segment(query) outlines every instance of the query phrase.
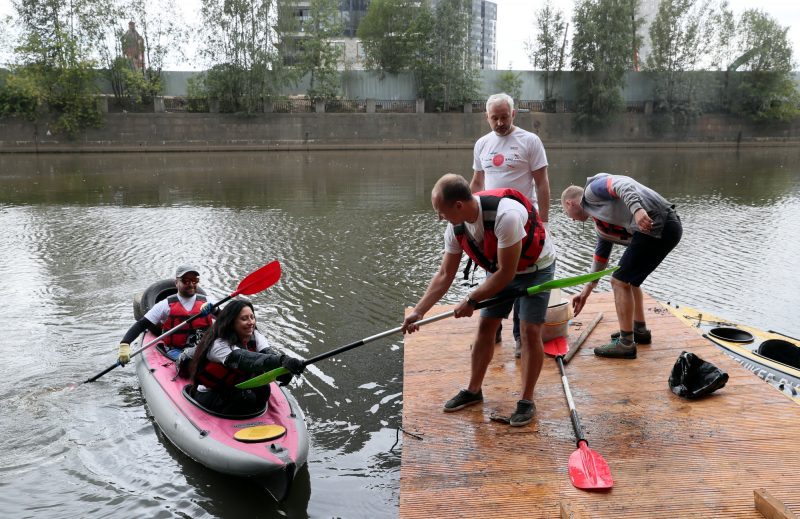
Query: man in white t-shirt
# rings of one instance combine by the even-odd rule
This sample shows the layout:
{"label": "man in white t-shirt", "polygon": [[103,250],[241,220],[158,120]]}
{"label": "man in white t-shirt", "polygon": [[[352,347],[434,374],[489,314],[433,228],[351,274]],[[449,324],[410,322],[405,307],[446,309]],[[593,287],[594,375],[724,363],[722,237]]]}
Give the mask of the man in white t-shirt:
{"label": "man in white t-shirt", "polygon": [[[516,115],[513,98],[505,93],[490,95],[486,103],[487,120],[492,131],[480,138],[474,146],[473,161],[473,176],[470,185],[472,192],[501,188],[513,188],[525,195],[538,210],[541,220],[548,226],[550,191],[547,158],[543,144],[537,135],[514,126],[514,119]],[[514,306],[514,328],[513,333],[516,345],[515,356],[519,359],[521,351],[518,313],[519,305]],[[495,342],[500,342],[500,327]]]}
{"label": "man in white t-shirt", "polygon": [[[445,234],[445,252],[440,268],[429,284],[425,293],[403,322],[403,333],[412,333],[420,327],[416,323],[448,290],[458,270],[463,251],[481,265],[494,273],[457,305],[454,311],[455,318],[471,316],[478,302],[499,294],[526,288],[552,280],[554,275],[556,254],[545,229],[540,226],[538,232],[532,232],[536,214],[529,201],[518,192],[506,193],[491,191],[472,194],[468,181],[459,175],[447,174],[438,180],[431,193],[432,204],[439,217],[449,222]],[[521,359],[521,397],[509,421],[511,426],[522,426],[531,422],[534,412],[533,393],[542,367],[544,356],[541,334],[550,292],[543,292],[535,295],[520,298],[522,354]],[[493,355],[495,333],[502,319],[507,316],[513,305],[512,299],[481,310],[479,325],[472,347],[471,372],[468,386],[444,405],[444,412],[452,412],[483,401],[482,383]],[[527,239],[530,233],[536,239]]]}

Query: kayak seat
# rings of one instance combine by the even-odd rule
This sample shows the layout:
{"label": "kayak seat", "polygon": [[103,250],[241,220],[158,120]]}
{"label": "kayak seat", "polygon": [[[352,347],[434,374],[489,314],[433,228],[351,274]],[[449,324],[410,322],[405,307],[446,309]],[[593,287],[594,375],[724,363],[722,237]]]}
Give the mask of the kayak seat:
{"label": "kayak seat", "polygon": [[242,420],[251,419],[261,415],[267,410],[268,405],[266,403],[262,409],[246,414],[233,415],[220,413],[212,410],[204,406],[195,399],[192,395],[194,389],[193,384],[188,384],[183,387],[182,393],[185,399],[192,404],[210,415],[232,420]]}
{"label": "kayak seat", "polygon": [[800,347],[791,342],[780,339],[770,339],[761,343],[758,348],[757,353],[762,356],[789,366],[800,369]]}

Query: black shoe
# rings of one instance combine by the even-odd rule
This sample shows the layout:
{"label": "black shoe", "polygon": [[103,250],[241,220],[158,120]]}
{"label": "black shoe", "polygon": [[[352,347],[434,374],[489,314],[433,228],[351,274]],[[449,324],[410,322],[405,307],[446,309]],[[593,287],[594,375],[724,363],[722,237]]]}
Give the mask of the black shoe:
{"label": "black shoe", "polygon": [[509,420],[509,425],[513,427],[518,427],[526,425],[532,421],[535,410],[535,405],[532,401],[526,400],[518,400],[516,411],[511,416]]}
{"label": "black shoe", "polygon": [[502,342],[502,333],[501,335],[502,329],[502,324],[500,324],[497,330],[495,340],[495,344],[498,344]]}
{"label": "black shoe", "polygon": [[[652,339],[651,335],[651,331],[648,329],[643,332],[638,332],[634,331],[634,342],[637,344],[641,344],[646,345],[651,344]],[[620,336],[620,332],[618,331],[611,334],[611,339],[618,339]]]}
{"label": "black shoe", "polygon": [[467,390],[461,390],[456,396],[449,400],[444,405],[444,412],[452,412],[457,411],[471,405],[479,403],[483,401],[482,391],[480,389],[477,393],[473,393]]}

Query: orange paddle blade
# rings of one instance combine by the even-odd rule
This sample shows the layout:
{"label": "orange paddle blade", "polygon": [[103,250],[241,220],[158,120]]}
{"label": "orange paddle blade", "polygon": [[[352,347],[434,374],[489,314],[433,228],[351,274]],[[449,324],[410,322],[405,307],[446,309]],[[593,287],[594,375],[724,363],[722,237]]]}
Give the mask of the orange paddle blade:
{"label": "orange paddle blade", "polygon": [[600,454],[589,448],[587,442],[583,440],[579,442],[579,448],[570,455],[568,466],[571,481],[576,488],[588,490],[597,490],[608,489],[613,486],[613,480],[609,466]]}
{"label": "orange paddle blade", "polygon": [[554,356],[565,355],[568,351],[568,343],[565,337],[561,336],[553,339],[544,343],[544,352],[549,355]]}
{"label": "orange paddle blade", "polygon": [[278,261],[273,261],[253,272],[240,282],[232,297],[240,294],[251,295],[260,292],[273,285],[280,279],[281,273],[281,268]]}

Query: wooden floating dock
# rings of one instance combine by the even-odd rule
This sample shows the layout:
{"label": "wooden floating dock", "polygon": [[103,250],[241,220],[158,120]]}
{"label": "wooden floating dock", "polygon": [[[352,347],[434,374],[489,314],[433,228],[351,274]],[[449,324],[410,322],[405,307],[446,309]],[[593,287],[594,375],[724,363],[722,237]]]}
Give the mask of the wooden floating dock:
{"label": "wooden floating dock", "polygon": [[[405,339],[403,407],[403,429],[422,438],[404,435],[400,487],[400,518],[505,518],[762,518],[754,503],[754,492],[763,489],[789,512],[800,513],[800,407],[776,389],[759,379],[680,321],[649,296],[645,298],[647,322],[653,333],[653,345],[639,347],[636,361],[595,358],[591,348],[604,343],[617,327],[612,294],[594,294],[580,316],[571,322],[569,333],[572,339],[601,311],[605,315],[565,370],[589,446],[609,463],[615,486],[607,492],[585,492],[572,486],[568,472],[568,457],[577,447],[556,361],[547,356],[535,393],[536,415],[531,425],[515,428],[488,419],[495,409],[510,415],[519,399],[519,366],[514,358],[510,319],[503,322],[503,344],[498,346],[483,385],[484,402],[455,413],[444,413],[441,406],[468,383],[470,346],[478,319],[447,319],[425,326]],[[689,401],[672,394],[667,381],[677,357],[686,349],[726,371],[731,376],[726,386],[705,399]],[[436,307],[426,315],[432,316],[451,307]]]}

